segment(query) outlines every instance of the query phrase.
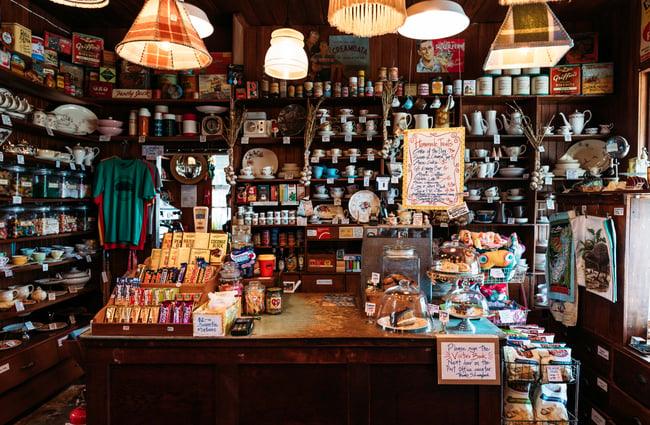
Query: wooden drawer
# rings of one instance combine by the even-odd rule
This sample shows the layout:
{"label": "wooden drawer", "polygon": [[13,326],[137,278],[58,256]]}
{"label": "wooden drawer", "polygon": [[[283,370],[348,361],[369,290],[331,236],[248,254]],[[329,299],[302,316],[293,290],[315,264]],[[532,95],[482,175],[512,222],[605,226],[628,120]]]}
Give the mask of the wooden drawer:
{"label": "wooden drawer", "polygon": [[50,339],[33,347],[21,351],[15,355],[6,359],[0,363],[0,393],[4,392],[22,383],[28,379],[53,366],[59,362],[59,354],[56,339]]}
{"label": "wooden drawer", "polygon": [[650,425],[650,411],[642,405],[624,393],[614,385],[610,388],[611,396],[611,413],[612,417],[617,424],[628,425]]}
{"label": "wooden drawer", "polygon": [[586,366],[582,366],[580,373],[580,386],[580,392],[601,408],[607,410],[609,406],[610,395],[609,390],[611,382],[604,376],[598,373],[590,367]]}
{"label": "wooden drawer", "polygon": [[312,274],[308,275],[303,275],[303,292],[345,292],[346,288],[345,279],[345,275],[327,274]]}
{"label": "wooden drawer", "polygon": [[587,332],[584,332],[578,336],[577,344],[575,346],[575,352],[574,356],[580,360],[587,366],[592,368],[597,372],[605,376],[609,377],[611,372],[612,356],[613,356],[611,344]]}
{"label": "wooden drawer", "polygon": [[598,403],[594,402],[587,398],[581,396],[580,401],[578,418],[581,425],[608,425],[613,424],[612,418],[603,410],[598,405]]}
{"label": "wooden drawer", "polygon": [[623,391],[641,403],[650,408],[650,364],[639,359],[630,353],[628,353],[621,349],[615,349],[614,354],[613,379],[617,386]]}

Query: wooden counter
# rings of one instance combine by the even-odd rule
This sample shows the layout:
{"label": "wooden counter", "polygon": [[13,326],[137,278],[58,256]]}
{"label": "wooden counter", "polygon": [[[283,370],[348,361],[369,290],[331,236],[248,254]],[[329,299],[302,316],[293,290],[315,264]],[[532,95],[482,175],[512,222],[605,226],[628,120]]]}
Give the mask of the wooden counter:
{"label": "wooden counter", "polygon": [[[121,425],[162,423],[255,425],[270,424],[421,424],[442,423],[451,425],[496,424],[500,422],[500,390],[498,386],[441,386],[437,384],[436,359],[436,326],[431,333],[397,334],[383,331],[367,321],[358,307],[322,307],[323,294],[293,294],[283,296],[284,312],[278,316],[265,315],[256,323],[253,333],[246,337],[202,338],[172,337],[99,337],[89,333],[82,335],[81,340],[86,355],[88,423]],[[501,331],[483,318],[477,325],[479,332],[502,336]]]}

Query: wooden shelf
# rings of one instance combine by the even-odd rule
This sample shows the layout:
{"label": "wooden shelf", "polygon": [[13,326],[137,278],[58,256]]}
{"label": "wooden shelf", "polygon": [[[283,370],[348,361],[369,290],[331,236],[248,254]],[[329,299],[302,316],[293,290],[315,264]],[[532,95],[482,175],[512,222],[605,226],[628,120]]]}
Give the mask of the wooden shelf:
{"label": "wooden shelf", "polygon": [[5,244],[19,243],[26,242],[47,240],[63,238],[71,238],[75,237],[88,236],[96,234],[96,231],[83,231],[81,232],[74,232],[58,234],[28,237],[9,239],[0,240],[0,245]]}
{"label": "wooden shelf", "polygon": [[[47,300],[41,301],[30,305],[26,305],[24,311],[18,312],[14,310],[4,312],[0,312],[0,321],[5,321],[28,313],[32,313],[72,299],[78,296],[86,294],[96,290],[96,286],[88,284],[74,293],[68,293],[68,294],[56,297],[56,299],[51,301]],[[42,289],[47,290],[48,287],[42,286]]]}
{"label": "wooden shelf", "polygon": [[473,222],[471,223],[460,227],[483,227],[487,226],[496,227],[533,227],[534,225],[535,224],[529,223],[520,224],[514,223],[515,224],[499,223],[479,223]]}
{"label": "wooden shelf", "polygon": [[[8,269],[4,269],[0,271],[0,278],[5,277],[4,270],[11,270],[14,274],[37,270],[42,270],[44,264],[40,263],[29,263],[26,265],[20,266],[16,266]],[[61,266],[62,265],[68,264],[83,260],[85,256],[82,256],[81,259],[73,258],[68,258],[53,262],[48,263],[48,268]],[[96,258],[100,255],[97,253],[95,254],[90,254],[91,258]]]}
{"label": "wooden shelf", "polygon": [[[81,203],[86,202],[90,202],[93,200],[90,198],[25,198],[21,198],[22,203],[70,203],[79,202]],[[0,197],[0,202],[12,202],[12,197]]]}
{"label": "wooden shelf", "polygon": [[2,69],[0,69],[0,80],[3,81],[3,85],[11,87],[14,93],[17,92],[26,94],[53,102],[77,104],[80,105],[92,105],[96,102],[68,95],[64,93],[33,82],[13,72]]}
{"label": "wooden shelf", "polygon": [[[25,162],[33,163],[37,163],[50,165],[56,169],[62,170],[71,170],[71,163],[58,161],[54,159],[49,159],[37,158],[33,156],[26,155],[22,155]],[[83,166],[83,170],[81,164],[74,164],[75,168],[74,172],[75,171],[80,172],[92,172],[93,169],[92,166]],[[11,158],[12,159],[17,160],[18,154],[6,152],[3,155],[5,159]],[[59,163],[59,167],[56,167],[57,162]]]}
{"label": "wooden shelf", "polygon": [[[27,131],[37,136],[49,136],[46,128],[32,123],[28,121],[14,118],[11,118],[12,126],[1,125],[2,127],[17,130]],[[99,143],[98,136],[81,135],[77,135],[59,131],[52,129],[52,137],[56,139],[62,139],[84,143]]]}
{"label": "wooden shelf", "polygon": [[301,179],[283,179],[279,178],[269,179],[261,179],[257,178],[253,179],[242,179],[238,177],[237,182],[238,183],[258,183],[262,184],[275,183],[299,183]]}
{"label": "wooden shelf", "polygon": [[[136,105],[156,105],[160,104],[167,105],[177,105],[185,107],[196,105],[213,105],[229,107],[229,100],[209,99],[152,99],[154,98],[146,99],[125,99],[103,98],[97,98],[85,97],[84,100],[90,103],[94,103],[100,105],[127,105],[131,106]],[[221,114],[228,114],[227,110]]]}

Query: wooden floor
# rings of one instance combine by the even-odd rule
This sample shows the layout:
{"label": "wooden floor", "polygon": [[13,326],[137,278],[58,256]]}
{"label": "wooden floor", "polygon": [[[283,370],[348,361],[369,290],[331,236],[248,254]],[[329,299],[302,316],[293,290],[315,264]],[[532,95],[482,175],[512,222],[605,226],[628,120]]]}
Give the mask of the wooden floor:
{"label": "wooden floor", "polygon": [[40,406],[38,409],[19,419],[11,425],[63,425],[69,422],[69,417],[70,413],[76,406],[76,402],[81,394],[85,383],[81,380],[71,385]]}

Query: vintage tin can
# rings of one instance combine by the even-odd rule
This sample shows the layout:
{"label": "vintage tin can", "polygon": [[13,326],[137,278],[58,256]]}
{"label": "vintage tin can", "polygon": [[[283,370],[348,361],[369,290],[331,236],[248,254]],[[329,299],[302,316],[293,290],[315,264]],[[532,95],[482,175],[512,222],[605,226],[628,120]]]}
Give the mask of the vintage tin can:
{"label": "vintage tin can", "polygon": [[319,81],[315,81],[317,82],[314,82],[314,97],[317,98],[323,97],[323,82]]}
{"label": "vintage tin can", "polygon": [[377,77],[379,81],[386,81],[388,76],[388,71],[386,67],[379,67],[378,69],[378,73]]}
{"label": "vintage tin can", "polygon": [[358,93],[358,80],[356,76],[353,76],[349,77],[349,92],[351,97],[356,97]]}
{"label": "vintage tin can", "polygon": [[534,95],[549,95],[549,74],[540,74],[532,77],[531,82],[531,93]]}
{"label": "vintage tin can", "polygon": [[303,97],[303,85],[299,84],[295,86],[295,93],[296,97],[301,98]]}
{"label": "vintage tin can", "polygon": [[402,96],[404,93],[404,83],[400,82],[398,85],[396,92],[397,97],[398,96]]}
{"label": "vintage tin can", "polygon": [[453,95],[457,96],[461,96],[463,92],[463,84],[462,80],[458,79],[453,81]]}
{"label": "vintage tin can", "polygon": [[390,81],[398,81],[399,79],[399,71],[398,67],[390,67],[388,71]]}
{"label": "vintage tin can", "polygon": [[323,84],[323,93],[325,97],[331,97],[332,95],[332,85],[331,81],[324,81]]}
{"label": "vintage tin can", "polygon": [[508,96],[512,95],[512,77],[509,75],[502,75],[494,79],[494,94],[498,96]]}
{"label": "vintage tin can", "polygon": [[484,75],[477,78],[476,83],[477,87],[476,88],[476,94],[479,96],[491,96],[493,93],[493,77],[490,75]]}
{"label": "vintage tin can", "polygon": [[349,87],[347,86],[343,86],[342,89],[342,97],[349,97]]}
{"label": "vintage tin can", "polygon": [[342,95],[342,83],[340,82],[335,82],[334,85],[333,94],[334,92],[334,97],[341,97]]}
{"label": "vintage tin can", "polygon": [[304,84],[304,96],[307,97],[312,97],[313,95],[314,83],[311,81],[305,81]]}
{"label": "vintage tin can", "polygon": [[383,92],[383,87],[384,81],[377,81],[375,82],[374,91],[374,95],[377,96],[381,96]]}
{"label": "vintage tin can", "polygon": [[531,81],[529,75],[521,75],[513,77],[513,95],[531,95]]}

